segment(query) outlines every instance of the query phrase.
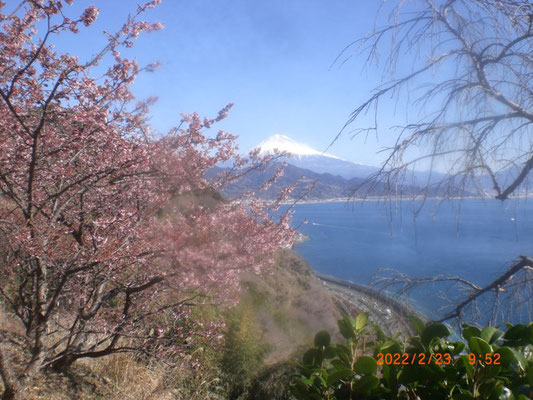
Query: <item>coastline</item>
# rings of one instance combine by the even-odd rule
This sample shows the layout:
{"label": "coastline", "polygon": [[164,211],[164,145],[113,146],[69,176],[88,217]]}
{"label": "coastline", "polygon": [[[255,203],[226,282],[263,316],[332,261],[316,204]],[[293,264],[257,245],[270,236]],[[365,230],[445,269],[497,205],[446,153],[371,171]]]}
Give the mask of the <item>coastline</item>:
{"label": "coastline", "polygon": [[406,303],[396,299],[382,292],[378,292],[370,287],[339,279],[331,276],[315,273],[316,279],[331,292],[337,303],[337,305],[343,313],[350,315],[361,312],[368,312],[370,320],[376,323],[389,335],[395,332],[401,332],[403,336],[408,336],[416,334],[408,317],[414,315],[426,322],[427,317]]}
{"label": "coastline", "polygon": [[[498,200],[493,197],[483,197],[479,196],[463,197],[430,197],[416,196],[414,197],[398,196],[385,197],[381,196],[370,196],[365,198],[355,197],[346,197],[326,199],[306,200],[301,200],[295,199],[282,201],[280,204],[285,205],[317,204],[339,203],[358,202],[381,202],[390,201],[397,202],[416,201],[439,200],[443,201],[446,200]],[[510,197],[509,200],[529,199],[533,199],[533,194],[521,195]]]}

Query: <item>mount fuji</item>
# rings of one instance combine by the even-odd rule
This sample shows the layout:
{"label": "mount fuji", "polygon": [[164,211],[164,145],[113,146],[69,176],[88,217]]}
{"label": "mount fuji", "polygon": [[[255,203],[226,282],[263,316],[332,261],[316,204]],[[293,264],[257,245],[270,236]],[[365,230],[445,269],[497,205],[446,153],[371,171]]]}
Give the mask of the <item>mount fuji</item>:
{"label": "mount fuji", "polygon": [[[268,165],[264,170],[254,169],[241,176],[223,188],[221,194],[227,198],[237,198],[247,192],[255,192],[266,184],[276,172],[280,165],[279,161],[286,161],[288,165],[284,169],[284,174],[266,190],[257,192],[257,196],[266,199],[273,199],[277,198],[282,189],[296,183],[296,187],[291,195],[293,199],[320,200],[327,200],[354,197],[381,196],[390,195],[390,187],[381,182],[370,182],[365,180],[378,171],[378,167],[359,164],[344,160],[334,155],[317,150],[304,143],[298,142],[284,135],[274,135],[253,148],[261,155],[274,154],[276,150],[292,154]],[[427,195],[431,197],[442,196],[442,190],[438,188],[427,191],[414,183],[405,182],[396,188],[401,195],[410,196]],[[211,179],[217,176],[222,170],[231,168],[231,166],[220,165],[208,170],[207,178]],[[427,183],[427,172],[418,172],[417,176],[426,176]],[[449,195],[456,195],[455,190],[447,189]]]}
{"label": "mount fuji", "polygon": [[292,155],[284,159],[288,163],[299,168],[310,170],[317,173],[327,173],[340,176],[346,179],[357,178],[365,178],[378,171],[377,167],[359,164],[344,160],[334,155],[317,150],[304,143],[298,142],[289,137],[284,135],[276,134],[265,140],[256,146],[260,155],[273,154],[276,149],[283,152],[287,152]]}

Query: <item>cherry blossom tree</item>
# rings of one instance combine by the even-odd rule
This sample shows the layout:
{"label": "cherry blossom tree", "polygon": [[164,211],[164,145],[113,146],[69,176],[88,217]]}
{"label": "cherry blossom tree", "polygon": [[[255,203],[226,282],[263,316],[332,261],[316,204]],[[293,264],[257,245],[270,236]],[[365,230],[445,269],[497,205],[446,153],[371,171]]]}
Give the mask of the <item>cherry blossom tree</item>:
{"label": "cherry blossom tree", "polygon": [[[157,326],[157,316],[164,312],[179,320],[197,295],[231,299],[243,270],[263,271],[271,262],[273,251],[294,241],[287,213],[274,223],[266,204],[254,200],[248,206],[219,198],[216,193],[227,177],[215,182],[204,179],[206,171],[219,163],[233,159],[239,172],[269,161],[254,154],[244,159],[236,154],[235,136],[221,131],[214,137],[205,131],[226,116],[229,105],[214,119],[202,119],[196,114],[184,115],[180,125],[161,137],[152,135],[146,119],[152,99],[135,104],[130,85],[141,71],[154,69],[153,65],[144,68],[119,53],[120,48],[131,47],[140,33],[162,29],[161,24],[141,21],[140,16],[161,1],[154,0],[139,6],[116,34],[107,34],[107,42],[100,52],[84,63],[75,56],[55,51],[51,43],[56,36],[90,26],[97,18],[99,10],[91,5],[76,19],[68,18],[66,10],[73,0],[25,0],[8,13],[4,2],[0,7],[0,306],[24,327],[19,339],[28,350],[25,362],[13,362],[9,334],[0,328],[0,373],[4,388],[3,399],[19,399],[35,375],[46,368],[64,369],[80,358],[95,358],[126,351],[148,352],[149,337],[164,337],[170,326]],[[94,77],[94,69],[107,60],[110,64],[101,77]]]}

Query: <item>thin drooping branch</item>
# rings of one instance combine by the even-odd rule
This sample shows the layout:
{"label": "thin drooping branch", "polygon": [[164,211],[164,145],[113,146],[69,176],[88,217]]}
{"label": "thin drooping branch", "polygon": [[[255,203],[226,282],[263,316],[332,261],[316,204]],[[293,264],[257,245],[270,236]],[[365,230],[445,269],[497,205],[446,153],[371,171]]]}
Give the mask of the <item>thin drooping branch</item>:
{"label": "thin drooping branch", "polygon": [[519,261],[512,266],[508,270],[486,286],[475,291],[455,307],[453,311],[444,316],[440,321],[446,321],[460,316],[465,307],[476,300],[477,298],[490,291],[501,292],[499,291],[505,290],[505,284],[513,279],[513,278],[518,272],[527,268],[533,268],[533,259],[525,256],[521,256]]}
{"label": "thin drooping branch", "polygon": [[533,155],[524,165],[522,169],[519,174],[508,187],[495,197],[500,200],[504,200],[508,199],[509,195],[517,189],[519,185],[523,183],[530,172],[533,168]]}
{"label": "thin drooping branch", "polygon": [[430,284],[440,282],[454,282],[468,287],[475,292],[481,290],[480,286],[468,280],[455,276],[418,277],[411,277],[401,272],[389,269],[382,269],[379,276],[374,279],[372,283],[375,286],[383,290],[397,286],[401,286],[397,293],[401,295],[406,294],[411,290],[425,284]]}
{"label": "thin drooping branch", "polygon": [[[384,155],[379,170],[352,190],[352,195],[360,196],[363,189],[369,193],[381,184],[388,190],[383,193],[390,199],[407,196],[423,200],[414,217],[429,197],[449,198],[490,197],[503,201],[513,197],[526,195],[533,182],[533,90],[533,4],[526,0],[491,1],[487,0],[422,0],[410,2],[399,1],[383,1],[370,34],[348,45],[335,61],[363,59],[364,67],[382,67],[383,77],[355,108],[333,142],[348,134],[348,127],[357,126],[350,133],[353,137],[375,132],[378,139],[378,127],[390,131],[380,137],[392,137],[380,154]],[[446,314],[442,320],[462,318],[466,307],[495,293],[492,315],[496,318],[496,308],[507,301],[523,309],[523,296],[531,296],[531,258],[523,257],[491,284],[483,286],[457,276],[410,277],[397,271],[388,270],[373,282],[382,288],[394,288],[401,294],[406,294],[421,286],[438,282],[448,284],[467,292],[466,297],[452,300],[453,311]],[[397,121],[391,122],[390,111],[405,104],[405,118],[397,111]],[[369,125],[359,126],[367,113],[372,113]]]}
{"label": "thin drooping branch", "polygon": [[[490,307],[494,316],[496,313],[496,308],[501,306],[504,299],[500,299],[500,295],[505,293],[510,296],[507,301],[512,302],[517,300],[512,298],[512,290],[518,290],[524,293],[529,291],[532,280],[531,275],[527,275],[533,270],[533,258],[524,256],[520,256],[520,258],[510,267],[491,282],[483,286],[459,276],[443,276],[413,277],[395,270],[389,269],[380,270],[373,280],[371,284],[380,290],[392,290],[401,295],[406,295],[415,290],[420,289],[427,285],[432,285],[436,283],[447,283],[458,289],[463,293],[466,291],[465,297],[458,302],[453,301],[453,309],[445,314],[439,321],[445,321],[459,319],[463,318],[467,307],[482,299],[490,293],[495,294],[494,304]],[[474,315],[468,315],[468,319],[475,319]],[[510,303],[506,306],[512,307]]]}
{"label": "thin drooping branch", "polygon": [[[468,196],[475,190],[478,196],[489,194],[496,199],[504,200],[517,193],[522,194],[528,189],[533,165],[531,128],[533,124],[532,84],[533,70],[533,6],[529,1],[515,0],[496,2],[485,0],[459,0],[455,1],[419,0],[408,6],[403,1],[382,3],[381,13],[391,9],[388,23],[383,26],[375,26],[370,34],[346,47],[340,55],[352,52],[366,58],[366,66],[384,59],[384,73],[392,77],[384,83],[378,83],[367,99],[357,106],[333,141],[346,134],[347,128],[358,123],[368,111],[372,111],[374,123],[370,128],[359,127],[351,133],[356,136],[362,132],[377,131],[382,116],[389,113],[390,98],[400,101],[407,96],[414,101],[404,101],[407,115],[416,115],[399,124],[400,130],[394,145],[384,148],[387,154],[378,173],[368,179],[370,186],[372,181],[385,183],[393,190],[403,189],[401,179],[417,169],[436,169],[439,173],[426,183],[433,185],[439,180],[449,180],[448,175],[456,176],[463,184],[454,194]],[[411,70],[402,67],[405,53],[410,55]]]}

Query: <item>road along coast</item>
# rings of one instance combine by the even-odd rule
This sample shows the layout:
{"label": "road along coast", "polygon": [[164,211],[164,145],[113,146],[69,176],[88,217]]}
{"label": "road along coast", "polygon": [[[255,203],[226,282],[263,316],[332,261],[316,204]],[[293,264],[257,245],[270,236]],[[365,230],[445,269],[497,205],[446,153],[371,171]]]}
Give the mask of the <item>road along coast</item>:
{"label": "road along coast", "polygon": [[326,275],[315,273],[316,277],[326,288],[332,292],[338,306],[342,312],[353,316],[361,312],[367,312],[369,315],[369,319],[379,325],[388,336],[399,331],[404,337],[416,334],[409,320],[409,316],[414,315],[425,321],[427,318],[404,301],[400,301],[385,293],[377,291],[367,286],[354,283]]}

